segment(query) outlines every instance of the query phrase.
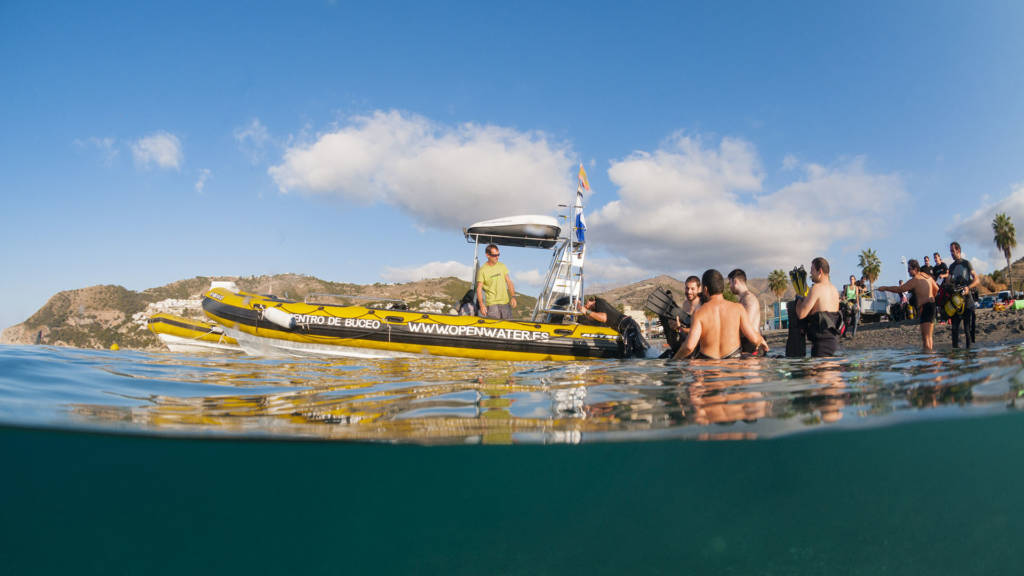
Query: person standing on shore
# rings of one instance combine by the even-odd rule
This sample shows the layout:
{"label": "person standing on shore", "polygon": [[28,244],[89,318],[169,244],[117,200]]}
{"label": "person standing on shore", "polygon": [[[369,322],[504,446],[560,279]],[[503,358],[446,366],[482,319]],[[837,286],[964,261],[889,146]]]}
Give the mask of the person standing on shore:
{"label": "person standing on shore", "polygon": [[850,338],[855,338],[857,329],[861,317],[862,299],[862,287],[857,281],[855,275],[850,275],[849,280],[849,284],[844,287],[844,300],[851,311],[850,316],[850,325],[843,336],[845,338],[848,332]]}
{"label": "person standing on shore", "polygon": [[952,342],[952,348],[959,348],[959,329],[962,322],[965,338],[965,344],[968,349],[975,339],[975,314],[974,303],[971,291],[981,283],[970,262],[963,258],[960,244],[955,241],[950,244],[950,253],[953,260],[949,265],[947,282],[951,282],[950,290],[960,293],[964,301],[963,311],[951,318]]}
{"label": "person standing on shore", "polygon": [[912,278],[899,286],[881,286],[876,288],[877,290],[897,293],[910,292],[914,293],[919,311],[920,325],[923,351],[929,352],[933,350],[933,330],[936,313],[935,297],[938,292],[938,286],[930,275],[922,271],[920,266],[914,258],[908,262],[908,273]]}
{"label": "person standing on shore", "polygon": [[948,268],[946,264],[942,262],[941,255],[937,252],[933,253],[934,259],[934,263],[932,269],[932,277],[937,283],[948,277]]}
{"label": "person standing on shore", "polygon": [[500,254],[498,247],[494,244],[490,244],[484,249],[488,260],[480,268],[477,274],[477,298],[478,306],[481,316],[498,319],[512,319],[512,311],[517,305],[514,285],[507,267],[498,261]]}

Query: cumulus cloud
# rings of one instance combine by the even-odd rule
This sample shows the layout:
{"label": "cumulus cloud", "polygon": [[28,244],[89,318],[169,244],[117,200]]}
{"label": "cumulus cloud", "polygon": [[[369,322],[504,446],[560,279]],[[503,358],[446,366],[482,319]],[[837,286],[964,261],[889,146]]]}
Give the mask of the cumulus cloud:
{"label": "cumulus cloud", "polygon": [[249,159],[252,164],[257,164],[264,159],[266,147],[272,142],[271,137],[268,131],[258,118],[254,118],[246,125],[235,129],[234,134],[234,138],[239,148]]}
{"label": "cumulus cloud", "polygon": [[354,117],[332,131],[318,136],[313,143],[288,147],[280,164],[270,168],[269,173],[282,191],[329,195],[366,204],[381,203],[397,207],[425,226],[459,227],[478,220],[514,214],[551,213],[559,201],[567,201],[573,189],[571,153],[566,144],[550,141],[544,133],[519,131],[503,127],[468,124],[453,127],[440,125],[424,118],[393,111],[377,111],[370,115]]}
{"label": "cumulus cloud", "polygon": [[[587,258],[585,272],[587,286],[618,286],[631,283],[655,275],[649,270],[635,264],[629,259],[624,257],[614,258]],[[668,271],[677,273],[679,271]]]}
{"label": "cumulus cloud", "polygon": [[749,273],[761,274],[778,267],[780,262],[805,262],[824,251],[835,241],[856,240],[880,233],[896,206],[908,197],[901,176],[894,174],[875,174],[868,171],[864,157],[858,157],[827,166],[805,163],[795,167],[793,158],[785,163],[796,172],[798,180],[767,194],[762,190],[764,177],[759,157],[753,145],[740,139],[724,138],[716,145],[706,145],[701,138],[676,134],[660,149],[653,152],[637,152],[624,159],[612,162],[608,175],[619,188],[618,198],[587,217],[592,236],[610,251],[649,271],[658,272],[741,266]]}
{"label": "cumulus cloud", "polygon": [[449,261],[443,262],[435,261],[416,267],[386,267],[380,277],[389,282],[407,282],[433,278],[454,277],[468,281],[472,279],[473,267],[457,261]]}
{"label": "cumulus cloud", "polygon": [[205,185],[207,181],[211,175],[211,171],[208,169],[201,169],[198,178],[195,184],[195,189],[197,193],[202,194],[204,191]]}
{"label": "cumulus cloud", "polygon": [[976,257],[970,257],[970,261],[974,270],[979,274],[988,274],[991,270],[1002,267],[1002,265],[993,266],[989,261]]}
{"label": "cumulus cloud", "polygon": [[132,144],[133,157],[137,165],[147,168],[154,165],[159,168],[179,170],[183,160],[183,155],[181,143],[178,137],[168,132],[160,131],[141,138]]}
{"label": "cumulus cloud", "polygon": [[[992,227],[992,223],[997,213],[1004,213],[1008,215],[1018,232],[1018,241],[1023,241],[1024,225],[1024,183],[1020,183],[1013,186],[1009,195],[997,201],[993,201],[987,197],[982,198],[980,207],[971,215],[956,222],[949,230],[951,240],[957,240],[963,245],[965,253],[969,250],[969,246],[980,247],[988,256],[987,260],[1003,263],[996,266],[1005,266],[1005,258],[1002,252],[996,246],[993,241],[994,233]],[[1013,250],[1013,258],[1020,257],[1017,253],[1021,246]]]}

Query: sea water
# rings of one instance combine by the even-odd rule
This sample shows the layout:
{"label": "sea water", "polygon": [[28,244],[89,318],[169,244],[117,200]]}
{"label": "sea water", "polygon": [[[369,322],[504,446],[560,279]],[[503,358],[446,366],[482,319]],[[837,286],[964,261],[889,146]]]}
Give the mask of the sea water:
{"label": "sea water", "polygon": [[0,571],[5,574],[363,574],[1024,574],[1024,413],[1024,348],[1011,345],[931,355],[908,350],[863,351],[823,360],[758,359],[685,364],[655,360],[564,363],[483,361],[435,358],[376,360],[290,360],[0,346]]}

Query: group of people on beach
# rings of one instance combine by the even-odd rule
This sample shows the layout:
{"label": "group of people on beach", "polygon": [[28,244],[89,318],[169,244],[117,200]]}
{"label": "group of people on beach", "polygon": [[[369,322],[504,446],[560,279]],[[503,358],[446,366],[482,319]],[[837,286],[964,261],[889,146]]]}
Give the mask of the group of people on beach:
{"label": "group of people on beach", "polygon": [[933,350],[933,331],[935,322],[943,315],[949,318],[951,324],[952,348],[959,348],[959,331],[963,328],[966,348],[976,341],[976,319],[974,295],[980,280],[969,261],[963,258],[961,245],[955,241],[950,244],[950,254],[953,260],[948,266],[943,262],[939,253],[934,252],[935,264],[929,263],[928,256],[924,256],[924,266],[920,265],[915,258],[907,262],[909,279],[898,286],[880,286],[876,290],[911,294],[911,302],[916,308],[921,328],[922,348],[927,351]]}

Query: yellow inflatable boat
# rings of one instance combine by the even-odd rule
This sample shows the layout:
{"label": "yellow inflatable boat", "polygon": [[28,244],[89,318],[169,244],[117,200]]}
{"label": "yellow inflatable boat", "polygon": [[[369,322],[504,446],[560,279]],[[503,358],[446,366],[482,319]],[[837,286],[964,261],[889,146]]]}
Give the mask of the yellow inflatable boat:
{"label": "yellow inflatable boat", "polygon": [[228,334],[235,337],[247,353],[258,355],[363,357],[368,358],[416,355],[420,354],[503,360],[578,360],[625,357],[625,343],[616,331],[605,327],[575,324],[554,324],[528,321],[504,320],[356,306],[341,306],[290,301],[271,296],[263,296],[217,287],[204,294],[203,309],[209,318],[224,326]]}
{"label": "yellow inflatable boat", "polygon": [[147,322],[147,326],[172,352],[241,352],[242,350],[235,339],[226,335],[221,327],[214,324],[164,313],[158,313],[151,316]]}

